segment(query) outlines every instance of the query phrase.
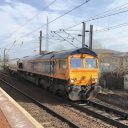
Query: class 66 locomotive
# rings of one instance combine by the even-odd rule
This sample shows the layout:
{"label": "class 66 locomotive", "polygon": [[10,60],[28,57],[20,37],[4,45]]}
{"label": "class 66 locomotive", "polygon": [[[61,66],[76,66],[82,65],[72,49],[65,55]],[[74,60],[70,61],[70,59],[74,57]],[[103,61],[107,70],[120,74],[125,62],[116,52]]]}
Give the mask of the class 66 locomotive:
{"label": "class 66 locomotive", "polygon": [[81,48],[79,49],[67,50],[52,52],[44,53],[44,54],[32,57],[28,57],[18,60],[17,65],[17,72],[22,76],[30,80],[34,79],[35,82],[40,86],[46,89],[52,90],[54,92],[65,93],[68,97],[71,100],[75,101],[80,100],[84,100],[95,96],[100,90],[100,86],[98,86],[99,73],[98,58],[97,54],[91,50],[87,48]]}

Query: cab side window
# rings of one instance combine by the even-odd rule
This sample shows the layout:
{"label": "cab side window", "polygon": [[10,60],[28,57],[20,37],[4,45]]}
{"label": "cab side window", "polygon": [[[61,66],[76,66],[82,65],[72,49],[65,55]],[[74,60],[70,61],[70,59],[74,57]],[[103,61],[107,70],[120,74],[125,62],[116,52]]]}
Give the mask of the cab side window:
{"label": "cab side window", "polygon": [[62,69],[66,69],[67,67],[66,60],[59,60],[59,68]]}

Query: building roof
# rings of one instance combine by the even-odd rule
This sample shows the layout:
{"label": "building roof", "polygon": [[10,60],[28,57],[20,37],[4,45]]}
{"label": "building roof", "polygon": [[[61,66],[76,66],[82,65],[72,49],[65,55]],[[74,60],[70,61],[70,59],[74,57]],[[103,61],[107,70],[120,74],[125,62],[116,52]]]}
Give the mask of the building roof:
{"label": "building roof", "polygon": [[103,54],[107,53],[116,54],[121,52],[109,49],[94,49],[94,51],[98,54]]}
{"label": "building roof", "polygon": [[116,56],[125,57],[125,56],[128,57],[128,52],[124,52],[116,54]]}

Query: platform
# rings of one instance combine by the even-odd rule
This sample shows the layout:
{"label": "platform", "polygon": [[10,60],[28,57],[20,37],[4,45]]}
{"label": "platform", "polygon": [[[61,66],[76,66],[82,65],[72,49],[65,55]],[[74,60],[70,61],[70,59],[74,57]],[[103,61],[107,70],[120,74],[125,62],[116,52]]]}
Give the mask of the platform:
{"label": "platform", "polygon": [[0,87],[0,128],[43,128],[34,118],[15,101],[2,89]]}

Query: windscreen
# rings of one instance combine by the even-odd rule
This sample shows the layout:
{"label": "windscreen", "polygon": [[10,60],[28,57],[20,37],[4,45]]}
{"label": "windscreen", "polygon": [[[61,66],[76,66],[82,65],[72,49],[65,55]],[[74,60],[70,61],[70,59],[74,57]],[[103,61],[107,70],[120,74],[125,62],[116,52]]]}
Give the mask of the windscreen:
{"label": "windscreen", "polygon": [[82,59],[80,58],[71,58],[71,68],[83,68]]}
{"label": "windscreen", "polygon": [[86,58],[86,68],[97,68],[97,63],[95,58]]}

